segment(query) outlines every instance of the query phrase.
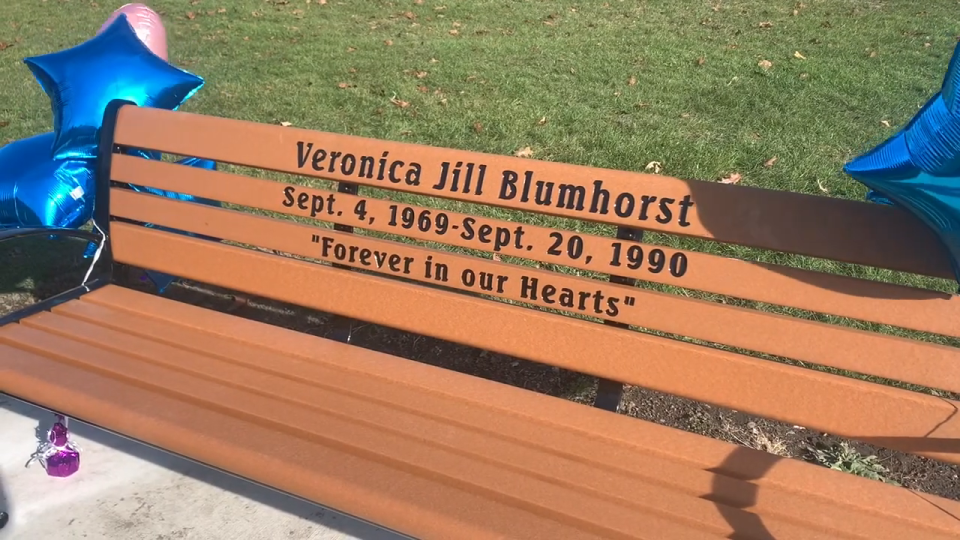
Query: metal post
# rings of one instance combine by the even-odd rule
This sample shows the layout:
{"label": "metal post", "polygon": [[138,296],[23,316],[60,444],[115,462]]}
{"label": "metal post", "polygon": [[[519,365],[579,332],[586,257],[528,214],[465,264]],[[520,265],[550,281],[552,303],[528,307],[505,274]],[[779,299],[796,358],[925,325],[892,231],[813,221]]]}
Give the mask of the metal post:
{"label": "metal post", "polygon": [[[353,319],[345,317],[336,314],[331,321],[332,329],[329,335],[330,339],[344,343],[350,343],[352,339],[352,333],[355,322]],[[359,185],[345,182],[339,182],[337,191],[344,194],[355,195],[359,195]],[[339,224],[334,224],[334,229],[341,232],[350,233],[354,232],[354,226]],[[352,270],[349,266],[333,263],[333,267],[349,271]]]}
{"label": "metal post", "polygon": [[[623,384],[617,381],[602,378],[598,378],[596,397],[594,403],[595,407],[614,412],[618,409],[623,393]],[[616,236],[618,240],[641,241],[643,234],[642,230],[623,227],[618,227]],[[636,279],[620,276],[610,275],[609,282],[634,287],[637,283]],[[606,319],[603,324],[619,328],[628,328],[628,325]]]}

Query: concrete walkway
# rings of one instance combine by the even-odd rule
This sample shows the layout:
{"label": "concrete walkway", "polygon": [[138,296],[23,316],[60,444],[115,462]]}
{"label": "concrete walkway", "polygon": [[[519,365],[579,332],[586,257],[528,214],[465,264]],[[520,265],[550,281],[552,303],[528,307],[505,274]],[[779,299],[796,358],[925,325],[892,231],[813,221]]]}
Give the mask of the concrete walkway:
{"label": "concrete walkway", "polygon": [[71,433],[81,448],[81,471],[66,479],[49,477],[38,463],[23,467],[36,447],[36,433],[39,425],[43,437],[54,419],[52,414],[0,394],[0,510],[10,513],[9,524],[0,531],[0,540],[58,539],[189,540],[285,539],[308,540],[398,540],[402,537],[335,512],[273,491],[74,421],[70,423]]}

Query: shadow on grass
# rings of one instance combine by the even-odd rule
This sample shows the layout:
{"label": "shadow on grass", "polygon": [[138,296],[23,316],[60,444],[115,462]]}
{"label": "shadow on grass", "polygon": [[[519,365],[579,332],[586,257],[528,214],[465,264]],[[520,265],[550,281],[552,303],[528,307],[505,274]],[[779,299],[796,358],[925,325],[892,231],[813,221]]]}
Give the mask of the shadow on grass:
{"label": "shadow on grass", "polygon": [[18,298],[41,299],[49,297],[80,284],[90,264],[90,259],[83,259],[83,253],[87,246],[87,242],[66,238],[52,239],[45,237],[31,237],[8,240],[0,244],[0,255],[3,259],[0,269],[0,295],[10,295],[12,299],[0,298],[0,311],[8,310],[12,312],[12,306],[5,306]]}

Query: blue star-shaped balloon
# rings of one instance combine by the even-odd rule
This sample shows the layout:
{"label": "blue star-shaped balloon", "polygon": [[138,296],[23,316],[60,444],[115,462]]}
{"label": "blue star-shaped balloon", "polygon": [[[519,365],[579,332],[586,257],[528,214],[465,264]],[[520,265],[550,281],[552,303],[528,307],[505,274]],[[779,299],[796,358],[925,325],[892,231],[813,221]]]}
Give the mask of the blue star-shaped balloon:
{"label": "blue star-shaped balloon", "polygon": [[[150,194],[182,201],[217,207],[223,207],[220,202],[187,194],[138,185],[127,184],[133,191]],[[144,274],[154,285],[159,293],[163,293],[178,277],[150,270],[145,270]],[[210,160],[192,157],[177,160],[176,164],[184,166],[213,170],[217,170],[217,163]],[[159,230],[176,233],[211,241],[217,242],[221,239],[186,231],[183,231],[146,222],[145,226]],[[147,152],[140,150],[130,150],[130,154],[146,159],[158,160],[162,158],[161,154],[154,152]],[[84,257],[89,258],[95,254],[97,245],[91,244],[85,252]],[[2,191],[0,191],[0,201],[2,201]]]}
{"label": "blue star-shaped balloon", "polygon": [[97,147],[97,136],[107,104],[114,99],[130,100],[139,106],[175,110],[205,84],[202,78],[173,66],[150,51],[139,39],[125,16],[121,15],[110,26],[97,36],[75,47],[54,53],[23,59],[51,100],[54,128],[53,159],[95,158]]}
{"label": "blue star-shaped balloon", "polygon": [[95,185],[93,160],[55,160],[49,155],[54,133],[45,133],[12,142],[0,148],[0,229],[26,227],[77,228],[92,217]]}
{"label": "blue star-shaped balloon", "polygon": [[935,231],[948,250],[956,278],[960,283],[960,44],[958,44],[951,60],[940,92],[933,96],[909,123],[897,133],[875,148],[849,162],[844,168],[845,172],[871,189],[868,200],[887,204],[891,203],[912,213]]}

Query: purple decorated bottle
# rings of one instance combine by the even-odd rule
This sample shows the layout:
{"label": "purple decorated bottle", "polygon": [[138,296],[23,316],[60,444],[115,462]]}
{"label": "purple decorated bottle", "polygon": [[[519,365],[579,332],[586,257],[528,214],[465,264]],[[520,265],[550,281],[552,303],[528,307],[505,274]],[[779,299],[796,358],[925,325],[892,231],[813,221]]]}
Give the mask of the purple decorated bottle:
{"label": "purple decorated bottle", "polygon": [[77,472],[80,465],[80,449],[70,438],[67,418],[62,415],[57,414],[57,420],[47,434],[47,442],[42,444],[32,456],[31,461],[38,460],[45,469],[49,476],[60,477],[67,477]]}

